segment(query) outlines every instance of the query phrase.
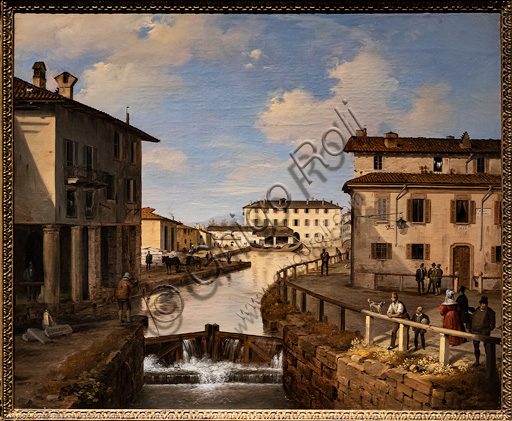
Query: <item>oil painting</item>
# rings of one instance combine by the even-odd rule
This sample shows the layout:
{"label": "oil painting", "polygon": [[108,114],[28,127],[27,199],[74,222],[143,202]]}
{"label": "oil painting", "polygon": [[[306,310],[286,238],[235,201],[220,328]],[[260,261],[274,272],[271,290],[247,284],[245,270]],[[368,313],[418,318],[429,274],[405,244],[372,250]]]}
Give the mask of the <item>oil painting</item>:
{"label": "oil painting", "polygon": [[[10,313],[11,330],[4,324],[4,379],[13,383],[3,393],[4,414],[14,418],[85,417],[96,415],[136,417],[365,418],[420,417],[432,412],[474,418],[503,417],[506,400],[506,310],[507,227],[505,177],[508,126],[502,127],[502,75],[511,69],[502,69],[505,26],[500,11],[465,13],[313,13],[177,13],[164,8],[133,13],[82,13],[77,10],[14,8],[13,24],[10,78],[11,123],[4,123],[4,136],[12,154],[11,253],[3,262],[10,278],[4,287],[4,316]],[[12,352],[11,378],[6,371],[5,350]]]}

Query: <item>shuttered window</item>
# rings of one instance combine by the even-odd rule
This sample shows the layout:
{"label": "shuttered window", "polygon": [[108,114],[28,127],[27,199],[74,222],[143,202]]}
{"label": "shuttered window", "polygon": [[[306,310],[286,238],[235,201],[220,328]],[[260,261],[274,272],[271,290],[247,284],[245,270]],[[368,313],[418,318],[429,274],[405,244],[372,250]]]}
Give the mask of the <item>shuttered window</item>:
{"label": "shuttered window", "polygon": [[392,257],[392,244],[390,243],[372,243],[371,246],[371,258],[374,259],[380,260],[391,259]]}
{"label": "shuttered window", "polygon": [[450,222],[455,223],[468,223],[472,224],[476,223],[476,202],[469,200],[452,200],[450,208]]}
{"label": "shuttered window", "polygon": [[502,214],[502,201],[495,201],[494,204],[494,223],[495,225],[499,225],[501,224]]}
{"label": "shuttered window", "polygon": [[430,260],[430,244],[406,244],[406,259],[413,260]]}
{"label": "shuttered window", "polygon": [[491,262],[494,263],[501,262],[502,260],[502,247],[500,246],[494,246],[496,247],[491,247]]}

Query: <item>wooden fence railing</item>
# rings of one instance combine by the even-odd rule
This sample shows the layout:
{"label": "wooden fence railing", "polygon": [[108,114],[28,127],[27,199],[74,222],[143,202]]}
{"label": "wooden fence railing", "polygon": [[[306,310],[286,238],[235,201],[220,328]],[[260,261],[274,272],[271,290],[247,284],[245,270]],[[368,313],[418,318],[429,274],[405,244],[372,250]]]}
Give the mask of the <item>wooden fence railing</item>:
{"label": "wooden fence railing", "polygon": [[282,269],[276,273],[280,286],[280,292],[284,301],[299,309],[303,312],[307,312],[307,295],[316,301],[315,318],[320,321],[324,321],[325,303],[328,303],[338,308],[338,315],[337,324],[341,330],[345,330],[346,311],[351,311],[365,317],[365,339],[369,344],[373,343],[374,335],[374,320],[379,319],[391,323],[399,323],[399,351],[406,352],[407,327],[418,327],[440,335],[439,362],[445,366],[449,361],[449,336],[455,336],[483,342],[489,344],[486,354],[486,366],[489,376],[496,371],[496,344],[501,344],[501,338],[489,336],[478,335],[414,322],[405,319],[391,318],[385,315],[365,310],[355,306],[311,291],[292,282],[288,277],[288,272],[292,270],[293,280],[296,280],[297,267],[305,265],[307,274],[309,265],[315,264],[318,269],[318,259],[311,261],[292,265]]}

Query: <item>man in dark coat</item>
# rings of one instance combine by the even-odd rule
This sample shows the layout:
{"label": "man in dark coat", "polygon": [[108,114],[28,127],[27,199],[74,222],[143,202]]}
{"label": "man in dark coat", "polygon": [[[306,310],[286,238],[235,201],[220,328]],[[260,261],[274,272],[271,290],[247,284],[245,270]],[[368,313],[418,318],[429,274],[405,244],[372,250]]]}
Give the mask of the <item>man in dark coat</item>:
{"label": "man in dark coat", "polygon": [[[428,316],[423,311],[421,306],[417,308],[417,309],[411,320],[412,321],[417,323],[421,323],[426,325],[430,324],[430,320]],[[421,328],[413,327],[413,330],[415,334],[414,342],[415,346],[415,351],[418,350],[418,335],[421,339],[422,348],[425,349],[425,334],[426,330]]]}
{"label": "man in dark coat", "polygon": [[425,288],[424,281],[426,274],[426,270],[424,264],[425,263],[421,263],[419,268],[417,270],[415,276],[418,287],[418,295],[421,295],[422,291],[423,293],[425,292]]}
{"label": "man in dark coat", "polygon": [[330,257],[328,252],[324,249],[320,256],[321,260],[321,276],[323,276],[324,267],[325,265],[326,276],[328,276],[328,267],[329,259]]}
{"label": "man in dark coat", "polygon": [[[471,320],[471,333],[481,335],[489,336],[491,332],[495,327],[495,312],[488,307],[488,299],[486,296],[482,296],[480,300],[480,305],[473,314]],[[473,341],[475,357],[476,361],[473,366],[479,366],[480,352],[479,345],[481,341]],[[489,347],[490,343],[484,341],[484,348],[487,355],[490,351]]]}
{"label": "man in dark coat", "polygon": [[469,305],[467,296],[465,294],[465,286],[461,286],[460,289],[460,294],[457,298],[456,301],[457,303],[460,307],[461,311],[460,316],[463,329],[463,331],[466,331],[466,327],[469,331],[470,326],[469,325],[469,315],[468,313]]}

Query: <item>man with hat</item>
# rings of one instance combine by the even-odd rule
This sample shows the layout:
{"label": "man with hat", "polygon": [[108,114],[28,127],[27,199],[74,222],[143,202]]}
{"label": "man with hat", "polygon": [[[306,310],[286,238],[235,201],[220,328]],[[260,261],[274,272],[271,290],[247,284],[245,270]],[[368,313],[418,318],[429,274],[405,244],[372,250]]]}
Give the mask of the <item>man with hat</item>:
{"label": "man with hat", "polygon": [[[417,308],[416,312],[412,317],[411,321],[427,325],[430,323],[429,317],[423,311],[421,306]],[[421,336],[421,341],[422,347],[425,351],[425,335],[426,329],[416,328],[418,327],[413,327],[413,331],[415,332],[414,342],[415,346],[415,351],[418,350],[418,336]]]}
{"label": "man with hat", "polygon": [[131,276],[127,271],[124,275],[118,284],[116,292],[116,296],[118,304],[118,310],[119,322],[123,324],[123,311],[126,310],[126,321],[130,323],[132,322],[131,317],[131,312],[130,295],[133,287],[137,285],[137,281],[131,283]]}
{"label": "man with hat", "polygon": [[434,281],[435,285],[435,295],[441,295],[441,283],[443,274],[443,270],[441,268],[441,264],[437,264],[437,267],[434,269],[433,274]]}
{"label": "man with hat", "polygon": [[[471,333],[481,335],[489,336],[491,332],[495,327],[495,312],[488,307],[488,299],[486,296],[482,296],[480,300],[480,305],[472,315],[471,322]],[[476,363],[475,361],[474,366],[479,366],[480,352],[479,345],[480,341],[473,340]],[[489,347],[490,343],[488,342],[484,342],[484,348],[487,355],[490,351]]]}
{"label": "man with hat", "polygon": [[435,285],[433,277],[433,273],[437,264],[433,263],[432,264],[427,273],[428,282],[427,291],[427,295],[430,291],[430,287],[432,286],[432,294],[435,294]]}

